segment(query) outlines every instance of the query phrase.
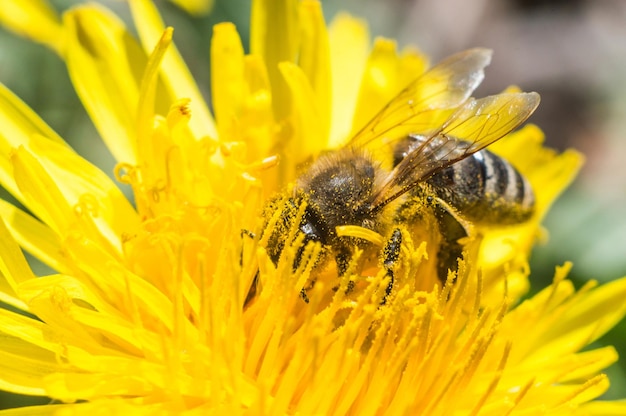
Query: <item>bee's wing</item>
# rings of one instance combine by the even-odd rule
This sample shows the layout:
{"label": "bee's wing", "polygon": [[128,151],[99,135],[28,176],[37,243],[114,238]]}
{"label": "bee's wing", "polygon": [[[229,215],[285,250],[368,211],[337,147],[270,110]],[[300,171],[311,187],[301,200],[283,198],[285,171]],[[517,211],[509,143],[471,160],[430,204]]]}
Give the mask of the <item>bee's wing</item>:
{"label": "bee's wing", "polygon": [[377,194],[373,196],[372,209],[378,210],[439,170],[451,165],[490,145],[523,123],[533,112],[539,104],[540,98],[537,93],[506,93],[468,101],[451,116],[442,126],[433,133],[429,134],[425,140],[396,166]]}
{"label": "bee's wing", "polygon": [[410,84],[404,89],[391,101],[351,139],[349,146],[358,147],[363,147],[376,140],[388,138],[392,140],[400,138],[409,132],[428,131],[441,124],[453,113],[456,108],[464,103],[484,78],[484,67],[489,64],[491,57],[491,51],[487,49],[475,48],[451,56],[439,63]]}

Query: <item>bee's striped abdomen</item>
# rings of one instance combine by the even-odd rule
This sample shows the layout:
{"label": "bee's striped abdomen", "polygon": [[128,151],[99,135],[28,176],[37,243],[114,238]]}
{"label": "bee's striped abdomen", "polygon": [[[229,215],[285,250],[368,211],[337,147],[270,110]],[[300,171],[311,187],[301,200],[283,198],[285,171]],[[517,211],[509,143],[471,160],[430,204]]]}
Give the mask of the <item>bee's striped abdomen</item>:
{"label": "bee's striped abdomen", "polygon": [[486,150],[482,150],[435,173],[427,181],[436,195],[456,209],[464,216],[470,220],[477,222],[496,224],[509,224],[521,222],[529,218],[532,214],[534,206],[534,195],[528,181],[506,160]]}

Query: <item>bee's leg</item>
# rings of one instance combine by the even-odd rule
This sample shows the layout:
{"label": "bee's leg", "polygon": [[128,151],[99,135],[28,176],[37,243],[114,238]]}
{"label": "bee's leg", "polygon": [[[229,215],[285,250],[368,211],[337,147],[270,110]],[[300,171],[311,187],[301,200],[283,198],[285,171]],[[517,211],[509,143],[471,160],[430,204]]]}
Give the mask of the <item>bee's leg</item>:
{"label": "bee's leg", "polygon": [[[342,247],[339,251],[335,256],[335,260],[337,267],[338,275],[343,277],[346,273],[353,255],[351,250],[346,247]],[[347,294],[354,290],[355,284],[354,280],[349,280],[345,292]],[[339,290],[339,286],[336,286],[331,289],[335,292]]]}
{"label": "bee's leg", "polygon": [[[309,296],[308,298],[307,291],[312,290],[315,284],[315,280],[314,279],[309,282],[309,284],[304,287],[301,288],[300,292],[300,296],[306,304],[310,302]],[[297,255],[296,260],[295,258],[294,263],[293,270],[295,271],[299,265],[302,259],[303,248],[300,248]]]}
{"label": "bee's leg", "polygon": [[383,249],[383,266],[385,269],[387,275],[390,279],[383,298],[381,302],[384,305],[393,288],[394,282],[394,269],[400,254],[402,239],[402,235],[400,230],[396,227],[393,231],[391,236]]}
{"label": "bee's leg", "polygon": [[256,234],[255,233],[251,231],[246,229],[242,229],[240,234],[242,239],[245,235],[246,236],[252,239],[256,238]]}
{"label": "bee's leg", "polygon": [[[256,295],[259,276],[258,268],[254,277],[245,299],[244,303],[244,307],[248,305],[248,304]],[[247,237],[253,239],[257,237],[252,231],[245,229],[241,229],[241,238]],[[240,254],[240,266],[243,266],[243,248]]]}
{"label": "bee's leg", "polygon": [[343,276],[347,271],[351,258],[351,252],[348,248],[343,248],[335,255],[335,259],[337,266],[339,276]]}
{"label": "bee's leg", "polygon": [[257,270],[244,302],[244,307],[247,306],[250,301],[256,296],[258,283],[259,275],[259,271]]}
{"label": "bee's leg", "polygon": [[[306,247],[309,243],[316,242],[320,242],[319,238],[317,234],[311,233],[305,233],[303,242],[298,248],[293,264],[293,269],[295,272],[302,262]],[[305,303],[309,303],[310,299],[308,298],[307,291],[312,290],[316,282],[313,278],[308,285],[302,288],[301,287],[300,296],[304,301]],[[316,263],[320,260],[317,258],[312,260]]]}
{"label": "bee's leg", "polygon": [[303,287],[300,292],[300,296],[303,300],[304,302],[308,304],[310,302],[310,298],[309,300],[306,290],[312,288],[312,284],[309,288],[305,288]]}
{"label": "bee's leg", "polygon": [[[256,296],[259,279],[259,270],[257,269],[244,303],[244,307]],[[293,270],[296,270],[300,263],[304,250],[304,246],[309,239],[305,239],[305,243],[299,248],[294,261]],[[313,280],[308,286],[301,289],[300,294],[305,303],[309,303],[309,299],[306,291],[313,288],[315,282]],[[253,232],[245,229],[241,231],[242,238],[246,236],[253,239],[257,236]],[[270,257],[275,264],[277,264],[280,256],[280,251],[270,253]],[[241,253],[240,260],[240,265],[242,265],[243,259],[243,253]]]}
{"label": "bee's leg", "polygon": [[439,280],[445,285],[449,271],[458,272],[458,259],[462,258],[463,252],[463,246],[458,240],[468,236],[468,232],[461,222],[444,206],[440,203],[435,202],[433,205],[435,215],[439,228],[440,233],[442,237],[437,256],[437,269]]}

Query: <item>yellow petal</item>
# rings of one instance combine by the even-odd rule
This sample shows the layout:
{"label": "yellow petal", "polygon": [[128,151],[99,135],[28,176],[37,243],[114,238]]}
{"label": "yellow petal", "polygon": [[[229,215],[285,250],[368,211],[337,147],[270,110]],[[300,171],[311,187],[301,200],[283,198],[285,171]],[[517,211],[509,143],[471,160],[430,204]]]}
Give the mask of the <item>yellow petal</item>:
{"label": "yellow petal", "polygon": [[340,13],[334,18],[329,29],[329,37],[332,80],[331,129],[329,147],[336,148],[347,140],[349,134],[352,130],[352,121],[357,101],[358,93],[361,81],[361,75],[364,71],[369,49],[369,37],[367,25],[364,21],[352,17],[344,13]]}
{"label": "yellow petal", "polygon": [[165,53],[171,44],[173,31],[173,28],[167,28],[162,35],[149,57],[143,76],[140,89],[140,99],[138,106],[137,126],[138,138],[137,148],[139,153],[138,157],[139,165],[143,166],[147,161],[141,152],[146,146],[145,142],[151,135],[154,122],[157,101],[166,99],[163,97],[157,100],[157,90],[159,78],[160,66]]}
{"label": "yellow petal", "polygon": [[19,247],[9,232],[5,224],[4,220],[0,219],[0,300],[8,304],[23,310],[28,309],[17,294],[17,286],[22,282],[35,278]]}
{"label": "yellow petal", "polygon": [[57,53],[62,55],[64,47],[64,37],[59,17],[55,11],[46,0],[30,0],[26,1],[18,0],[4,0],[0,9],[0,24],[20,35],[27,37],[37,42],[42,43],[54,50]]}
{"label": "yellow petal", "polygon": [[614,401],[595,401],[583,404],[575,413],[576,416],[623,416],[626,412],[626,400],[618,400]]}
{"label": "yellow petal", "polygon": [[211,42],[211,79],[212,93],[215,117],[219,127],[221,141],[231,141],[238,137],[239,120],[243,111],[244,101],[248,93],[244,78],[245,74],[244,53],[242,44],[235,27],[231,22],[215,25]]}
{"label": "yellow petal", "polygon": [[402,88],[422,75],[429,67],[429,58],[416,48],[406,47],[401,53],[399,59],[400,59],[397,80],[398,78],[398,85]]}
{"label": "yellow petal", "polygon": [[[218,137],[215,123],[196,84],[190,72],[176,48],[172,44],[164,57],[161,66],[161,74],[170,100],[167,105],[171,105],[176,99],[187,98],[191,100],[190,107],[194,115],[190,121],[190,126],[196,137],[203,137],[208,136],[214,139]],[[164,25],[153,2],[148,0],[130,0],[129,3],[135,24],[143,46],[145,50],[151,51],[158,42],[165,29]]]}
{"label": "yellow petal", "polygon": [[[221,143],[226,144],[229,156],[244,164],[254,163],[273,154],[277,151],[274,137],[278,128],[275,124],[272,109],[271,89],[265,65],[258,55],[244,56],[243,46],[234,26],[229,23],[215,25],[211,48],[213,105],[219,128]],[[272,181],[268,177],[268,188]]]}
{"label": "yellow petal", "polygon": [[553,370],[556,376],[561,376],[565,368],[572,369],[562,378],[563,382],[584,380],[590,378],[594,375],[602,372],[612,364],[618,361],[619,357],[615,348],[610,346],[578,353],[569,357],[563,362],[552,362]]}
{"label": "yellow petal", "polygon": [[209,13],[213,6],[215,0],[169,0],[171,1],[189,13],[193,15],[203,15]]}
{"label": "yellow petal", "polygon": [[623,299],[626,293],[626,278],[591,290],[591,285],[587,285],[575,294],[571,281],[559,281],[568,268],[559,268],[554,284],[520,305],[505,316],[500,331],[503,336],[515,340],[508,366],[515,371],[510,375],[506,383],[514,383],[523,372],[526,379],[553,383],[555,380],[584,381],[618,359],[613,347],[608,347],[581,353],[576,352],[598,338],[626,314],[626,307],[618,299]]}
{"label": "yellow petal", "polygon": [[559,319],[555,320],[545,335],[538,339],[538,344],[543,346],[536,351],[540,353],[545,349],[554,351],[558,354],[563,353],[594,341],[619,322],[626,314],[626,302],[622,301],[626,298],[626,277],[603,285],[573,299],[563,305],[563,311],[559,313]]}
{"label": "yellow petal", "polygon": [[[435,126],[440,126],[452,113],[451,108],[459,105],[470,89],[454,91],[447,88],[457,72],[445,67],[429,72],[427,77],[420,77],[427,66],[427,60],[415,50],[407,49],[401,56],[397,55],[395,41],[379,38],[375,43],[364,70],[359,91],[358,99],[352,123],[353,134],[357,132],[362,136],[356,140],[368,141],[364,136],[384,131],[391,137],[400,137],[410,133],[431,131]],[[470,57],[476,64],[482,64],[489,56],[486,50],[474,50],[464,58]],[[424,110],[434,110],[412,112],[409,101]],[[375,116],[379,118],[374,125],[368,125],[368,129],[362,130]],[[397,95],[404,90],[405,96]],[[475,71],[483,67],[476,65]],[[406,123],[408,118],[412,119],[410,123]],[[412,82],[410,89],[405,89]],[[384,114],[380,113],[384,106]]]}
{"label": "yellow petal", "polygon": [[[118,300],[118,306],[125,313],[135,319],[141,318],[134,315],[138,310],[145,311],[154,324],[169,331],[173,330],[174,324],[173,319],[174,315],[172,311],[173,307],[172,302],[160,291],[154,285],[129,271],[99,245],[77,236],[72,235],[66,242],[66,249],[71,260],[75,266],[89,276],[89,281],[96,282],[95,286],[103,293]],[[99,267],[105,263],[108,267]]]}
{"label": "yellow petal", "polygon": [[[54,231],[60,235],[67,231],[70,224],[83,224],[82,232],[96,239],[107,238],[107,245],[118,251],[122,234],[134,229],[138,226],[138,219],[135,211],[120,190],[105,174],[65,146],[38,136],[32,136],[27,147],[21,146],[14,153],[12,158],[14,169],[15,180],[24,199],[24,204],[51,226]],[[39,204],[33,195],[39,195],[43,193],[48,197],[47,204]],[[118,216],[119,212],[125,212],[123,217]]]}
{"label": "yellow petal", "polygon": [[98,7],[90,6],[71,10],[64,15],[64,24],[67,30],[67,48],[66,59],[70,76],[77,92],[101,136],[117,160],[136,164],[136,129],[135,125],[139,100],[139,88],[141,76],[147,60],[145,53],[115,16]]}
{"label": "yellow petal", "polygon": [[252,5],[250,31],[250,47],[251,53],[262,57],[266,64],[269,77],[272,88],[273,105],[276,118],[280,120],[288,116],[290,111],[289,96],[286,83],[282,78],[278,65],[283,62],[295,62],[300,43],[299,34],[299,22],[298,18],[299,2],[295,0],[253,0]]}
{"label": "yellow petal", "polygon": [[[329,41],[320,2],[313,0],[304,0],[300,7],[301,45],[299,53],[299,65],[307,79],[314,93],[317,111],[317,123],[322,134],[317,141],[322,142],[328,135],[330,126],[331,84]],[[323,143],[323,147],[327,147],[327,143]]]}
{"label": "yellow petal", "polygon": [[74,216],[70,205],[56,183],[50,176],[37,158],[29,151],[25,147],[21,146],[12,154],[12,158],[15,180],[24,198],[26,206],[38,217],[47,224],[58,234],[63,234],[69,227],[71,220]]}
{"label": "yellow petal", "polygon": [[6,224],[12,235],[21,247],[51,268],[60,272],[68,272],[69,270],[62,254],[62,248],[58,235],[53,232],[49,227],[13,205],[3,200],[0,200],[0,216]]}
{"label": "yellow petal", "polygon": [[298,140],[289,144],[289,148],[286,153],[296,161],[303,162],[312,156],[319,154],[322,150],[326,148],[326,141],[327,133],[323,124],[319,122],[319,117],[320,110],[316,104],[315,94],[304,72],[295,64],[285,62],[279,66],[288,85],[291,95],[291,101],[293,102],[294,120],[294,131],[293,136]]}
{"label": "yellow petal", "polygon": [[0,125],[2,125],[2,129],[0,129],[0,148],[1,152],[0,163],[0,182],[4,188],[8,190],[12,195],[23,203],[23,199],[13,178],[11,163],[9,157],[12,149],[24,144],[28,143],[32,136],[40,136],[66,146],[65,142],[34,112],[17,97],[7,89],[4,85],[0,84]]}
{"label": "yellow petal", "polygon": [[400,91],[396,78],[398,67],[398,62],[395,41],[379,38],[375,41],[373,49],[368,59],[364,74],[363,75],[359,92],[357,104],[352,121],[353,131],[357,131],[373,118],[376,113]]}
{"label": "yellow petal", "polygon": [[271,88],[266,68],[260,57],[253,55],[244,57],[245,79],[248,90],[245,100],[245,111],[242,115],[240,122],[245,129],[242,136],[251,147],[251,152],[252,160],[257,161],[262,157],[264,158],[275,154],[276,150],[276,132],[279,128],[275,122],[272,111],[272,105]]}
{"label": "yellow petal", "polygon": [[[121,193],[108,179],[105,175],[83,160],[91,168],[86,171],[87,176],[82,178],[74,172],[69,172],[63,168],[55,169],[55,166],[44,159],[39,159],[30,151],[21,146],[12,155],[15,179],[27,207],[47,224],[57,235],[65,235],[71,230],[92,238],[113,252],[119,252],[122,229],[128,232],[130,223],[137,220],[136,215]],[[104,191],[98,182],[89,183],[93,178],[88,176],[93,173],[99,179],[105,178],[104,185],[108,182],[114,187]],[[114,209],[125,209],[130,216],[122,219],[112,214]],[[123,227],[116,231],[112,227]]]}
{"label": "yellow petal", "polygon": [[[0,389],[20,394],[35,395],[45,396],[46,392],[42,382],[42,378],[50,374],[56,373],[62,370],[61,366],[55,362],[55,357],[53,353],[35,348],[27,344],[19,338],[2,337],[3,347],[0,351]],[[42,360],[42,356],[47,357],[46,361]]]}
{"label": "yellow petal", "polygon": [[103,399],[90,402],[63,404],[50,404],[38,406],[33,406],[23,407],[0,411],[0,415],[5,416],[76,416],[117,415],[148,416],[167,412],[171,405],[134,403],[127,401],[123,401],[117,399]]}
{"label": "yellow petal", "polygon": [[98,235],[106,237],[111,247],[119,247],[121,236],[125,233],[132,233],[139,225],[139,220],[136,212],[119,188],[105,173],[69,149],[47,140],[34,136],[28,146],[31,151],[38,155],[47,173],[57,185],[68,202],[72,205],[76,215],[91,216],[91,220],[99,229]]}
{"label": "yellow petal", "polygon": [[578,405],[594,399],[600,396],[608,389],[609,385],[608,378],[604,375],[599,375],[581,384],[558,384],[545,389],[531,389],[523,399],[520,411],[526,410],[529,415],[541,414],[546,409],[550,409],[556,413],[561,409],[565,411],[574,408]]}

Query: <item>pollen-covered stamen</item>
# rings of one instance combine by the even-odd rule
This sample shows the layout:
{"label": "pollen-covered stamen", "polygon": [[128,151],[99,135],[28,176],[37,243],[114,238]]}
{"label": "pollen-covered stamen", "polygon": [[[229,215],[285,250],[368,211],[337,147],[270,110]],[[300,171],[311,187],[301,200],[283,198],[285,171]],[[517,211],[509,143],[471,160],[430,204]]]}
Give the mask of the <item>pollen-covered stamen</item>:
{"label": "pollen-covered stamen", "polygon": [[365,240],[377,246],[382,246],[384,241],[383,236],[373,230],[353,225],[344,225],[336,227],[336,232],[338,237],[351,237]]}
{"label": "pollen-covered stamen", "polygon": [[278,165],[279,161],[279,155],[273,155],[252,163],[246,166],[246,171],[253,173],[273,168]]}

